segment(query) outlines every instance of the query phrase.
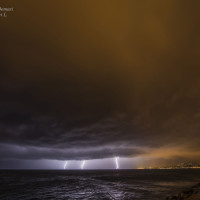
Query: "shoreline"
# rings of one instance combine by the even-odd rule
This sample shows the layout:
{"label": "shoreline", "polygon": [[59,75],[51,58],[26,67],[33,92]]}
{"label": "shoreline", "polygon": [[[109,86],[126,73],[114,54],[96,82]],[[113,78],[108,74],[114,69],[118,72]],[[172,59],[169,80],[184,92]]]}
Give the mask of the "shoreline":
{"label": "shoreline", "polygon": [[177,194],[179,195],[175,195],[166,197],[166,200],[200,200],[200,183],[199,183],[195,185],[190,188],[179,193]]}

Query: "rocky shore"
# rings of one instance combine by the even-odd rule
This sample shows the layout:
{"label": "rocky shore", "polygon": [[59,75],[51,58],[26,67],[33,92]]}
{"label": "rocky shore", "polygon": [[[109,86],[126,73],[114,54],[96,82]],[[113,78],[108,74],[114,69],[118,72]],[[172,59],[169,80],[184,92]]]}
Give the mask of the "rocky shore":
{"label": "rocky shore", "polygon": [[168,200],[200,200],[200,183],[199,183],[195,185],[190,188],[190,189],[182,191],[182,192],[177,195],[171,196],[169,196],[165,199]]}

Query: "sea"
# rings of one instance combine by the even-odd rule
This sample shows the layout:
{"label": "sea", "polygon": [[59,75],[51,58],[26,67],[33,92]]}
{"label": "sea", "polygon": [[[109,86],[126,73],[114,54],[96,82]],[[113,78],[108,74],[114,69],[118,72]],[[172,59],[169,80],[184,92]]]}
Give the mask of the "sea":
{"label": "sea", "polygon": [[200,169],[181,169],[157,170],[149,169],[147,170],[0,170],[0,200],[69,200],[74,200],[78,199],[83,200],[156,200],[165,200],[167,196],[176,194],[200,182]]}

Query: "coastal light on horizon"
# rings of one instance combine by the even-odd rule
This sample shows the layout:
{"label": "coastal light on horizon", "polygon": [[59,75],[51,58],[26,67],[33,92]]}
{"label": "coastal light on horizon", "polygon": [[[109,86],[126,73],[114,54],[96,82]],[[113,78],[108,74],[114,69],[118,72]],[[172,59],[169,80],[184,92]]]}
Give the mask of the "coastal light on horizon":
{"label": "coastal light on horizon", "polygon": [[83,160],[81,165],[81,169],[84,169],[85,161],[86,160]]}
{"label": "coastal light on horizon", "polygon": [[118,161],[119,157],[115,157],[116,169],[119,169],[119,165]]}

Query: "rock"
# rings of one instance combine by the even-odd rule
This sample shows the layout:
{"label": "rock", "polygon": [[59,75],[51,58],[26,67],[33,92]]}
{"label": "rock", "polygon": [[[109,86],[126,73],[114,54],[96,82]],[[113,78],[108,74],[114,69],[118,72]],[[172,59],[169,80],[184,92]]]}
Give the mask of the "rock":
{"label": "rock", "polygon": [[200,183],[197,184],[191,187],[194,189],[200,188]]}
{"label": "rock", "polygon": [[168,200],[178,200],[178,197],[176,196],[169,196],[165,199]]}
{"label": "rock", "polygon": [[178,196],[178,200],[183,200],[184,198],[184,197],[183,193],[179,193]]}
{"label": "rock", "polygon": [[191,189],[185,190],[177,195],[178,196],[169,196],[165,199],[168,200],[187,200],[185,199],[192,200],[200,200],[200,183],[197,184],[191,187]]}
{"label": "rock", "polygon": [[194,190],[192,189],[187,190],[183,191],[183,195],[188,197],[189,196],[193,194],[194,192]]}

